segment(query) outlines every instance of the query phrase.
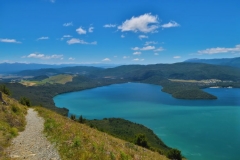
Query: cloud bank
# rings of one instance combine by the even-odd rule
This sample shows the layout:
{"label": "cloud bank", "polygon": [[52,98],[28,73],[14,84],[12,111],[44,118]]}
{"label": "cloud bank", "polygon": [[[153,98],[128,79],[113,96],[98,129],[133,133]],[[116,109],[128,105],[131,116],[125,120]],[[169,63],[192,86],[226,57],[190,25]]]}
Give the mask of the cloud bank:
{"label": "cloud bank", "polygon": [[146,13],[146,14],[138,16],[139,17],[133,17],[130,19],[129,19],[122,23],[122,25],[118,26],[118,29],[122,31],[123,32],[129,31],[136,32],[144,32],[142,33],[157,32],[155,31],[159,28],[158,23],[159,23],[158,19],[158,16],[154,16],[150,14],[152,13]]}

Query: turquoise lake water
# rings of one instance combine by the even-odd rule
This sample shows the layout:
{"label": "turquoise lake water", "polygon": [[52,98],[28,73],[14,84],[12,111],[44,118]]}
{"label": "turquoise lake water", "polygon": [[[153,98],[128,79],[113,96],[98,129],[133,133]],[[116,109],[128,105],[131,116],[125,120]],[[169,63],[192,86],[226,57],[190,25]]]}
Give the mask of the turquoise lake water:
{"label": "turquoise lake water", "polygon": [[240,160],[240,152],[239,148],[240,144],[240,89],[213,88],[205,89],[208,93],[215,94],[218,98],[217,100],[181,100],[172,98],[168,93],[161,92],[161,86],[137,83],[128,83],[124,84],[118,84],[81,91],[62,94],[54,97],[54,101],[57,107],[65,107],[70,110],[70,114],[81,115],[85,118],[90,119],[98,119],[114,117],[124,118],[125,119],[142,124],[153,130],[168,146],[179,149],[186,158],[190,160]]}

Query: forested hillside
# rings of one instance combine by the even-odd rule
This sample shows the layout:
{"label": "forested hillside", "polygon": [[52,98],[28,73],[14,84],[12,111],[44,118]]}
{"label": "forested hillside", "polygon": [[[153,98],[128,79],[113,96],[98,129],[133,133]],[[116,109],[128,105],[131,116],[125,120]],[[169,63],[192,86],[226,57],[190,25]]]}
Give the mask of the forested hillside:
{"label": "forested hillside", "polygon": [[237,58],[229,58],[213,59],[196,59],[198,58],[186,60],[185,62],[200,63],[212,64],[217,65],[222,65],[235,67],[240,68],[240,57],[235,57]]}

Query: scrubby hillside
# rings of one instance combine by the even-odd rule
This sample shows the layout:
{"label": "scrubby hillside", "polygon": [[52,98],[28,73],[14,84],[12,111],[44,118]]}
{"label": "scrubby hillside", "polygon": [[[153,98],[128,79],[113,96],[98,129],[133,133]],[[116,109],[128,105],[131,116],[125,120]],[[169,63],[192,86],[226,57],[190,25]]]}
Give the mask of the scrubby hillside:
{"label": "scrubby hillside", "polygon": [[0,159],[5,159],[4,156],[4,148],[5,148],[10,145],[11,139],[17,136],[19,131],[23,131],[26,123],[25,120],[25,116],[27,112],[27,108],[24,106],[20,104],[15,100],[10,98],[4,94],[2,94],[2,99],[8,104],[3,104],[0,98]]}
{"label": "scrubby hillside", "polygon": [[117,159],[122,160],[134,159],[138,160],[142,159],[143,160],[152,159],[159,160],[163,160],[167,159],[165,156],[161,155],[157,152],[153,152],[144,148],[140,147],[128,142],[118,139],[103,132],[98,131],[84,124],[82,124],[43,108],[39,107],[37,110],[41,116],[45,118],[45,131],[50,141],[55,143],[63,160],[76,159],[108,159],[113,160]]}

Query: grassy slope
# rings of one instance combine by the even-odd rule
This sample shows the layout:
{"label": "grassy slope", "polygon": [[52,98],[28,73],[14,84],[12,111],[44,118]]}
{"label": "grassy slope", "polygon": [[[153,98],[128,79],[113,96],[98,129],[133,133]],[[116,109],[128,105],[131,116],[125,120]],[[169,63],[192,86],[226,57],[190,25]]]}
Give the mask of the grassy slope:
{"label": "grassy slope", "polygon": [[87,123],[89,125],[92,127],[96,128],[101,131],[103,131],[121,139],[134,143],[135,137],[136,135],[140,134],[144,134],[148,143],[149,147],[153,150],[156,150],[160,152],[161,153],[163,153],[169,150],[170,148],[165,145],[156,135],[153,131],[144,126],[140,124],[134,123],[124,119],[118,118],[105,118],[102,120],[88,120]]}
{"label": "grassy slope", "polygon": [[60,74],[61,75],[52,76],[43,80],[39,81],[23,81],[20,83],[26,86],[41,85],[48,83],[53,84],[64,84],[68,82],[71,82],[73,78],[73,76],[72,75]]}
{"label": "grassy slope", "polygon": [[43,80],[43,82],[48,83],[54,83],[65,84],[65,83],[73,81],[72,80],[73,76],[71,75],[60,74],[60,75],[50,77],[47,79]]}
{"label": "grassy slope", "polygon": [[18,103],[16,100],[9,98],[5,95],[3,93],[3,99],[9,104],[7,105],[3,105],[0,101],[0,159],[6,159],[6,157],[4,157],[3,151],[8,145],[9,147],[12,138],[18,135],[18,131],[20,131],[24,130],[25,124],[25,116],[27,112],[27,108]]}
{"label": "grassy slope", "polygon": [[116,138],[105,133],[96,130],[87,126],[88,125],[81,124],[68,118],[55,113],[43,108],[39,107],[35,109],[39,112],[40,116],[44,117],[45,121],[45,133],[47,133],[49,140],[56,144],[63,160],[74,159],[106,159],[115,160],[141,159],[145,160],[148,159],[163,160],[168,159],[164,156],[163,156],[156,152],[151,151]]}

